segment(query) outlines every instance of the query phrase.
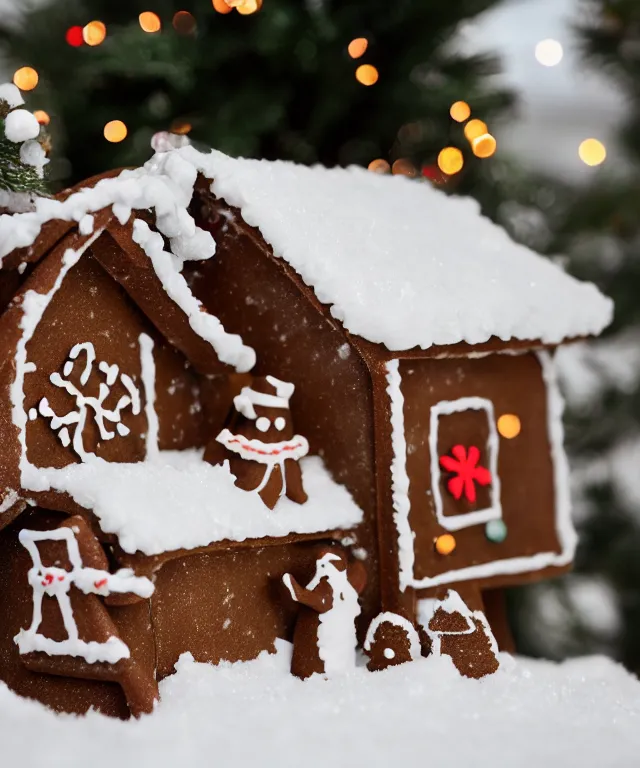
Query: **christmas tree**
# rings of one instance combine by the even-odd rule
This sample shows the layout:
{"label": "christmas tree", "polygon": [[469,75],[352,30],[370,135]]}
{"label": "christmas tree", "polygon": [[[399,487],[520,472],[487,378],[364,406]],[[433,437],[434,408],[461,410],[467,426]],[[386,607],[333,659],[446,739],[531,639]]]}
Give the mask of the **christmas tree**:
{"label": "christmas tree", "polygon": [[[167,0],[116,2],[109,0],[55,0],[40,7],[25,7],[16,23],[0,29],[0,41],[15,67],[32,66],[41,78],[32,103],[54,116],[57,155],[52,174],[62,183],[80,180],[108,168],[138,164],[148,159],[151,136],[168,129],[231,154],[330,165],[378,161],[383,169],[396,162],[396,172],[427,176],[461,192],[472,192],[493,211],[497,200],[490,166],[501,161],[484,159],[496,149],[490,136],[472,147],[463,132],[469,104],[472,118],[480,119],[466,132],[473,139],[491,130],[513,102],[511,93],[496,88],[489,77],[498,71],[498,62],[492,55],[467,55],[452,41],[461,24],[497,4],[498,0],[467,0],[455,3],[372,0],[356,3],[285,0]],[[438,168],[438,154],[449,146],[461,150],[445,153]],[[453,115],[449,112],[455,102],[464,102]]]}
{"label": "christmas tree", "polygon": [[567,441],[574,468],[574,503],[580,535],[575,574],[554,584],[541,586],[517,597],[521,648],[541,655],[562,657],[567,654],[609,652],[637,673],[640,669],[640,453],[640,206],[640,6],[633,0],[589,0],[582,5],[584,22],[579,28],[586,65],[610,76],[611,86],[626,94],[627,112],[619,135],[625,163],[612,167],[605,164],[585,190],[564,190],[564,203],[556,212],[548,251],[567,254],[569,269],[580,278],[591,280],[616,301],[615,318],[604,339],[568,350],[564,359],[566,386],[569,406],[567,413]]}

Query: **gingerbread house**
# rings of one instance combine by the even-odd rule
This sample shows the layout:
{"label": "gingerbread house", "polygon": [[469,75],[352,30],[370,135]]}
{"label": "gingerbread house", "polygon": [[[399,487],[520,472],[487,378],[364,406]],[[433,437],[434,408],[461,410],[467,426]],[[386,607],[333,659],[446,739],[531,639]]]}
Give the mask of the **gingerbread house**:
{"label": "gingerbread house", "polygon": [[[356,169],[331,169],[236,159],[187,147],[157,154],[143,167],[94,178],[54,199],[38,199],[32,210],[0,216],[0,501],[0,677],[12,688],[60,710],[82,712],[90,707],[123,717],[152,709],[158,681],[170,673],[183,651],[207,662],[250,660],[282,638],[306,640],[316,630],[298,611],[325,611],[326,596],[315,591],[339,573],[347,624],[358,618],[359,640],[369,648],[383,623],[402,633],[398,645],[381,656],[392,664],[433,648],[482,627],[508,649],[509,637],[500,600],[502,587],[563,572],[571,564],[576,541],[570,518],[567,467],[562,445],[561,404],[553,369],[553,350],[559,343],[599,333],[611,319],[611,302],[511,239],[467,200],[450,198],[430,185]],[[299,662],[300,675],[323,670],[317,659]]]}

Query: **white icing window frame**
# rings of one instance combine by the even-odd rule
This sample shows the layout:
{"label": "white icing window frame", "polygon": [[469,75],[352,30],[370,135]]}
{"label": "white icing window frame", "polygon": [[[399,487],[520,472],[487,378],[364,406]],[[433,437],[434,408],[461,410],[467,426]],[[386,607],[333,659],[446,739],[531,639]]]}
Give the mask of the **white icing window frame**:
{"label": "white icing window frame", "polygon": [[414,538],[409,522],[410,509],[409,490],[409,480],[406,469],[407,448],[404,427],[404,399],[401,389],[401,377],[398,358],[386,363],[387,394],[390,400],[392,455],[391,470],[393,505],[393,516],[398,534],[399,586],[403,593],[408,587],[423,589],[479,578],[488,578],[508,574],[519,574],[540,570],[549,566],[564,566],[572,561],[577,544],[577,535],[571,519],[571,511],[568,461],[563,447],[564,435],[562,420],[564,403],[558,387],[553,359],[548,351],[536,351],[535,354],[541,367],[541,375],[546,386],[547,400],[547,431],[553,468],[553,478],[555,494],[555,520],[557,537],[561,548],[560,552],[540,552],[533,555],[508,558],[449,571],[420,579],[414,576],[415,559]]}
{"label": "white icing window frame", "polygon": [[[500,479],[498,473],[499,438],[496,426],[493,403],[489,399],[471,396],[449,401],[441,401],[432,406],[430,410],[429,444],[431,479],[431,492],[433,496],[436,517],[440,526],[449,531],[454,531],[502,518],[502,511],[500,497]],[[444,503],[440,486],[442,474],[438,449],[438,432],[440,416],[464,412],[469,410],[484,411],[487,417],[489,432],[486,447],[492,479],[490,487],[491,503],[489,507],[456,515],[444,516]]]}

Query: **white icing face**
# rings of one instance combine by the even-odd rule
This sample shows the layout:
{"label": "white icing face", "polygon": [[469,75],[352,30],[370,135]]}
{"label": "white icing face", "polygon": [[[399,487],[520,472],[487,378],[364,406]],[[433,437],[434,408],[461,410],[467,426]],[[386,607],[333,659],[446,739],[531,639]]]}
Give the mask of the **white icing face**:
{"label": "white icing face", "polygon": [[259,431],[264,433],[269,429],[271,425],[271,421],[266,417],[262,416],[256,420],[256,426]]}
{"label": "white icing face", "polygon": [[277,417],[274,423],[275,427],[278,431],[282,431],[286,425],[286,421],[284,417]]}

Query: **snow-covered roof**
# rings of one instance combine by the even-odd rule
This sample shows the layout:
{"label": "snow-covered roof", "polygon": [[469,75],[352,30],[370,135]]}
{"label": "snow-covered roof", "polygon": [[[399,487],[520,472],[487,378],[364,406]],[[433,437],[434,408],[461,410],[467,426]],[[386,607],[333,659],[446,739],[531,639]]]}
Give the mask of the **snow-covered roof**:
{"label": "snow-covered roof", "polygon": [[282,497],[273,511],[267,509],[258,494],[238,489],[227,465],[213,466],[203,461],[199,450],[161,452],[156,458],[130,464],[112,463],[99,459],[58,469],[36,468],[40,486],[66,492],[80,505],[92,510],[104,532],[116,534],[123,550],[132,554],[139,551],[149,556],[180,549],[193,549],[224,540],[233,541],[351,529],[362,521],[364,515],[347,490],[332,479],[319,456],[307,457],[301,460],[303,483],[309,499],[303,506]]}
{"label": "snow-covered roof", "polygon": [[207,177],[213,179],[212,192],[240,210],[247,224],[257,227],[276,255],[289,263],[347,330],[367,340],[397,350],[467,342],[474,345],[496,337],[502,340],[537,340],[551,344],[573,337],[597,334],[611,321],[612,303],[592,285],[574,280],[555,264],[511,240],[507,233],[481,214],[478,203],[470,198],[450,197],[427,182],[421,183],[398,176],[382,176],[357,167],[328,169],[281,162],[233,159],[217,151],[196,158],[194,149],[177,150],[185,157],[192,158]]}

